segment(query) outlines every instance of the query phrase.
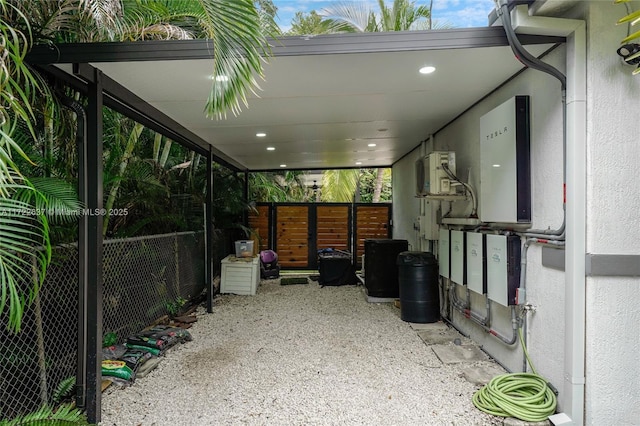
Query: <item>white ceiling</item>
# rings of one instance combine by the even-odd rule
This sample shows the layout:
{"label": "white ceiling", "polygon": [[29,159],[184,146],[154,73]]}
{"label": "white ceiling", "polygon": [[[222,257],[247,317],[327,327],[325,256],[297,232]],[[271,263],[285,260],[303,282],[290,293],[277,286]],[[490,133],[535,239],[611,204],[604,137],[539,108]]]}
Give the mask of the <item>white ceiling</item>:
{"label": "white ceiling", "polygon": [[[279,169],[282,163],[290,169],[323,169],[349,167],[389,166],[522,68],[508,47],[481,47],[461,49],[398,51],[389,52],[279,56],[271,58],[265,66],[265,80],[259,82],[262,90],[248,98],[248,105],[237,117],[229,116],[223,120],[206,119],[203,111],[210,87],[212,67],[210,59],[90,63],[113,79],[250,170]],[[549,44],[529,46],[530,51],[537,55],[550,48]],[[423,75],[417,72],[424,64],[437,67],[433,74]],[[258,131],[268,135],[262,138],[255,137]],[[275,147],[275,151],[266,151],[267,146]]]}

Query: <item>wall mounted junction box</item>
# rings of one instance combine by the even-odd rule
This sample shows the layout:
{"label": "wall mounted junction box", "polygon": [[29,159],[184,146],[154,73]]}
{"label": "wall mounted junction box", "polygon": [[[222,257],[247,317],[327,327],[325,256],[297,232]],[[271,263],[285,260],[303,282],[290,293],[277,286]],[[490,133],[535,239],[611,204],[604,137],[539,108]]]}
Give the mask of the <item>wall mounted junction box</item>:
{"label": "wall mounted junction box", "polygon": [[450,234],[450,277],[452,281],[463,286],[467,283],[467,276],[465,244],[465,232],[457,230],[452,230]]}
{"label": "wall mounted junction box", "polygon": [[511,306],[516,304],[516,293],[520,283],[521,259],[521,254],[520,237],[488,234],[486,237],[486,260],[487,282],[487,295],[489,299],[504,306]]}
{"label": "wall mounted junction box", "polygon": [[487,290],[486,279],[486,243],[485,234],[473,232],[466,232],[466,254],[467,276],[467,285],[470,290],[480,294],[486,294]]}

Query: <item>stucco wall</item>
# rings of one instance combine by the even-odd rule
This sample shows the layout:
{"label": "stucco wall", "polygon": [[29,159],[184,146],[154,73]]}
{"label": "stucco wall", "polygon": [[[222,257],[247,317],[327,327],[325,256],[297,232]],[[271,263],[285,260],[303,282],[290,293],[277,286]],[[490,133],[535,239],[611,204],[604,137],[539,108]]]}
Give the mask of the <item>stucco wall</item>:
{"label": "stucco wall", "polygon": [[[627,31],[626,26],[615,26],[615,22],[626,13],[625,6],[603,1],[589,1],[570,11],[572,18],[586,18],[588,31],[587,102],[587,190],[586,229],[587,254],[640,254],[640,201],[638,179],[640,156],[640,76],[630,76],[633,68],[623,65],[615,52]],[[586,277],[585,425],[640,425],[640,331],[640,277]],[[465,179],[470,168],[472,185],[479,186],[479,121],[481,116],[511,97],[519,94],[531,96],[531,137],[533,228],[557,228],[562,220],[562,204],[561,111],[559,85],[552,77],[529,69],[505,85],[435,136],[435,150],[456,150],[458,175]],[[560,390],[560,404],[563,400],[565,332],[564,313],[564,273],[541,265],[541,247],[531,246],[527,260],[527,298],[537,308],[529,317],[527,330],[529,350],[538,371]],[[512,371],[522,371],[522,354],[520,348],[508,348],[457,313],[453,315],[454,323]],[[413,162],[420,154],[417,150],[393,167],[394,188],[414,188]],[[394,197],[394,217],[411,222],[420,212],[412,191],[403,195]],[[493,304],[493,327],[507,335],[510,328],[508,310]],[[563,71],[565,67],[565,50],[562,46],[544,59]],[[453,213],[458,216],[469,212],[468,203],[454,203]],[[472,297],[473,309],[483,313],[484,297]],[[640,1],[630,3],[632,10],[640,10]],[[405,235],[411,233],[400,225],[397,230]],[[449,204],[443,202],[445,212]]]}
{"label": "stucco wall", "polygon": [[[615,22],[626,14],[625,6],[593,1],[588,6],[588,80],[587,114],[588,120],[587,197],[587,252],[595,254],[640,254],[640,201],[638,179],[640,152],[640,76],[630,76],[633,68],[623,65],[615,52],[627,31],[626,26],[614,26]],[[586,291],[586,424],[640,424],[640,364],[638,357],[640,350],[640,279],[636,277],[588,277]],[[640,10],[640,2],[633,2],[632,10]]]}
{"label": "stucco wall", "polygon": [[[537,228],[558,228],[562,222],[562,122],[560,84],[551,77],[535,71],[525,71],[436,135],[434,139],[434,149],[439,150],[452,150],[456,152],[457,175],[466,180],[470,173],[470,184],[479,189],[480,154],[479,150],[480,130],[480,117],[515,95],[529,95],[531,100],[531,138],[533,209],[533,226]],[[530,351],[537,369],[555,385],[561,388],[563,381],[563,339],[564,273],[541,267],[541,249],[534,245],[529,251],[527,288],[529,301],[536,306],[536,311],[528,322],[527,332]],[[415,235],[402,228],[397,221],[402,220],[409,222],[419,214],[419,206],[413,197],[415,191],[413,163],[419,156],[419,149],[396,164],[393,169],[394,183],[394,235]],[[521,371],[523,360],[519,346],[509,348],[460,315],[455,313],[453,318],[455,325],[482,345],[484,349],[513,371]],[[504,335],[512,335],[510,310],[493,303],[493,327]],[[564,71],[565,48],[560,47],[548,55],[547,60]],[[452,215],[464,215],[469,213],[471,207],[469,202],[455,202],[452,207]],[[472,295],[472,306],[479,314],[484,314],[484,297]],[[395,193],[396,189],[412,189],[402,197]],[[444,212],[449,211],[450,203],[441,204]],[[459,288],[459,296],[464,298],[464,292]]]}

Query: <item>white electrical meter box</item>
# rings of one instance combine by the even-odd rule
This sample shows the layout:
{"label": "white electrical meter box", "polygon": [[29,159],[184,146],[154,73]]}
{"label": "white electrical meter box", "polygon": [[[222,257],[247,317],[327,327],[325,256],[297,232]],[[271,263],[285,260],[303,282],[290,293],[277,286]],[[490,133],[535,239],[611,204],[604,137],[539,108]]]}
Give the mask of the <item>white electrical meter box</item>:
{"label": "white electrical meter box", "polygon": [[442,228],[439,231],[438,253],[439,275],[440,275],[446,278],[450,278],[450,230]]}
{"label": "white electrical meter box", "polygon": [[516,236],[493,235],[489,234],[486,237],[487,293],[488,298],[504,306],[516,305],[516,293],[519,286],[521,266],[520,262],[521,258],[520,237]]}
{"label": "white electrical meter box", "polygon": [[466,268],[465,259],[466,255],[465,248],[465,233],[462,231],[452,230],[450,234],[450,277],[453,282],[462,285],[466,285]]}
{"label": "white electrical meter box", "polygon": [[482,222],[517,223],[531,223],[530,129],[529,96],[515,96],[481,117],[480,124],[480,201],[479,215]]}
{"label": "white electrical meter box", "polygon": [[467,285],[470,290],[480,294],[486,294],[486,271],[485,266],[486,262],[485,252],[486,248],[485,235],[481,233],[471,232],[466,232],[466,249]]}

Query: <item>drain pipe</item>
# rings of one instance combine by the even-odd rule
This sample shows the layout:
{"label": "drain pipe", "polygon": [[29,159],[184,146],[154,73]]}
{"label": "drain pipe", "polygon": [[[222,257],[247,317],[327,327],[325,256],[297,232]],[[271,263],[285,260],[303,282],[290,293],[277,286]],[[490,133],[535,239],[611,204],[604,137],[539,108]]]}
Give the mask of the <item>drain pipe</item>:
{"label": "drain pipe", "polygon": [[[565,319],[566,335],[564,351],[565,356],[564,375],[565,382],[560,406],[576,425],[584,425],[585,369],[585,321],[586,317],[585,300],[585,287],[586,219],[584,213],[586,206],[586,31],[586,23],[581,20],[529,16],[526,6],[518,6],[510,16],[504,0],[500,0],[499,12],[508,26],[512,23],[519,33],[524,34],[555,35],[567,37],[567,61],[566,114],[564,121],[566,128],[566,145],[564,149],[565,191],[564,226],[557,230],[566,235],[565,264]],[[543,232],[537,234],[534,230],[533,235],[524,235],[551,240],[550,236]]]}
{"label": "drain pipe", "polygon": [[[83,408],[86,406],[86,381],[88,348],[86,327],[87,319],[87,303],[86,298],[88,282],[85,257],[87,242],[87,222],[84,216],[79,216],[78,249],[79,254],[78,271],[78,302],[77,347],[76,382],[75,387],[76,391],[75,400],[76,406]],[[79,175],[82,176],[85,163],[83,159],[85,155],[86,137],[86,112],[80,103],[60,92],[58,97],[62,105],[74,112],[76,116],[76,147],[78,155]],[[87,189],[80,178],[78,184],[79,198],[83,204],[87,199]]]}

